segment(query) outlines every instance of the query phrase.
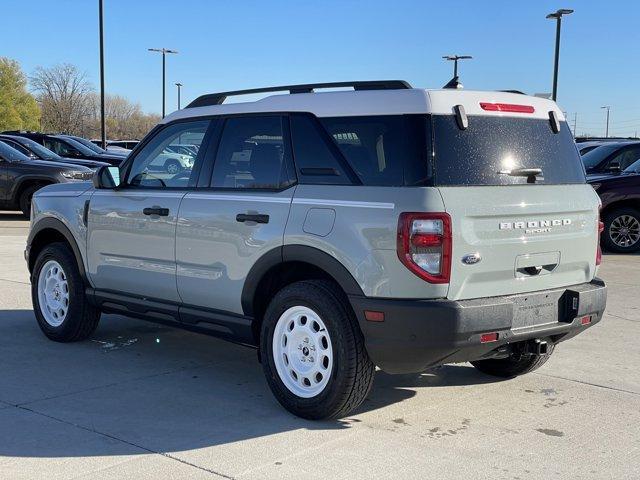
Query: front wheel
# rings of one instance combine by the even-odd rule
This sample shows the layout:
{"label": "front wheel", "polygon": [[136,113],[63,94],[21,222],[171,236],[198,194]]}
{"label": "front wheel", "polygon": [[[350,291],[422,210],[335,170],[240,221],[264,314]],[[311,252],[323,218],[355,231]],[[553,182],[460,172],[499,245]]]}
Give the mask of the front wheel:
{"label": "front wheel", "polygon": [[85,294],[84,285],[75,257],[68,246],[63,243],[54,243],[45,247],[39,254],[35,262],[32,277],[32,299],[35,316],[42,331],[49,339],[60,342],[71,342],[85,339],[91,335],[97,327],[100,317],[100,312],[88,302]]}
{"label": "front wheel", "polygon": [[19,205],[20,209],[25,217],[29,218],[31,209],[32,198],[36,191],[37,191],[42,187],[37,185],[33,185],[25,188],[21,193],[19,199]]}
{"label": "front wheel", "polygon": [[547,353],[543,355],[535,355],[516,352],[512,353],[509,357],[502,359],[491,359],[472,361],[471,364],[480,371],[486,374],[503,378],[511,378],[529,373],[539,368],[547,362],[554,350],[555,346],[552,342],[548,342]]}
{"label": "front wheel", "polygon": [[369,393],[373,382],[375,368],[365,349],[362,334],[343,294],[334,284],[324,281],[300,281],[285,287],[273,298],[266,311],[261,330],[261,358],[265,374],[270,387],[277,400],[290,412],[303,418],[319,420],[344,416],[361,404]]}

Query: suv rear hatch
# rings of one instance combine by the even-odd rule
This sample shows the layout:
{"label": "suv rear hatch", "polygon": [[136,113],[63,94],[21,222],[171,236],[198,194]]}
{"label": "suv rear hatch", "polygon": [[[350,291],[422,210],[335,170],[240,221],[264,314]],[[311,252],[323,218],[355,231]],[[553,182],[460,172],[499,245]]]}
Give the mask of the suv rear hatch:
{"label": "suv rear hatch", "polygon": [[[450,280],[448,299],[466,299],[523,293],[589,282],[595,276],[599,201],[591,186],[585,184],[584,169],[566,121],[559,121],[560,129],[554,133],[553,117],[562,118],[553,102],[544,102],[545,111],[540,112],[540,99],[530,99],[535,101],[538,111],[529,105],[515,105],[519,111],[505,112],[491,111],[465,116],[468,122],[467,129],[455,115],[431,115],[434,183],[441,193],[446,211],[451,218],[452,243]],[[530,97],[510,95],[517,98],[519,104],[526,104]]]}

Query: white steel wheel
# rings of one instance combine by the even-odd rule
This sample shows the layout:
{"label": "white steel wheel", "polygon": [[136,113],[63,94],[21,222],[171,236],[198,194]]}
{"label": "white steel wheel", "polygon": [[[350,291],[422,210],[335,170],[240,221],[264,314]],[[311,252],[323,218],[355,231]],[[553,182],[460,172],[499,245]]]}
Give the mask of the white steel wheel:
{"label": "white steel wheel", "polygon": [[287,389],[297,396],[303,398],[311,398],[320,394],[325,388],[330,380],[333,364],[333,349],[329,333],[324,323],[318,314],[308,307],[302,306],[295,306],[286,310],[279,318],[275,327],[272,344],[274,363],[280,379]]}
{"label": "white steel wheel", "polygon": [[38,300],[40,311],[46,322],[53,327],[58,327],[63,323],[68,313],[70,300],[69,289],[66,275],[60,264],[54,260],[48,260],[40,271],[37,284]]}

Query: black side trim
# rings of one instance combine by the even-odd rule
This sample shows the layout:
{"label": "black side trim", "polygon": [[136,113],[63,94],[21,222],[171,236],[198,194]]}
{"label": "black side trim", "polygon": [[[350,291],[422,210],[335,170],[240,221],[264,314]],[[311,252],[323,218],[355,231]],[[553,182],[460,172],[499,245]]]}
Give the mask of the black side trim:
{"label": "black side trim", "polygon": [[336,259],[330,255],[316,248],[303,245],[287,245],[271,250],[261,257],[254,265],[247,275],[241,297],[242,308],[245,315],[254,316],[253,303],[257,288],[264,275],[272,268],[284,262],[302,262],[311,264],[323,270],[335,280],[347,295],[355,295],[364,296],[362,289],[347,269]]}
{"label": "black side trim", "polygon": [[28,237],[26,250],[29,254],[27,259],[29,272],[32,273],[33,266],[35,262],[35,258],[30,255],[31,247],[34,241],[43,230],[54,230],[63,235],[70,245],[77,262],[80,273],[85,284],[89,286],[89,283],[84,265],[83,259],[75,238],[66,225],[61,221],[52,217],[47,217],[38,221],[31,229]]}
{"label": "black side trim", "polygon": [[241,304],[245,315],[254,316],[253,307],[253,303],[257,288],[264,275],[272,268],[283,262],[283,258],[282,247],[278,247],[269,251],[257,260],[249,271],[245,280],[241,296]]}
{"label": "black side trim", "polygon": [[256,346],[252,331],[253,318],[217,310],[179,304],[158,299],[152,299],[108,291],[88,288],[86,294],[90,301],[103,312],[121,314],[127,316],[151,321],[221,338],[245,345]]}
{"label": "black side trim", "polygon": [[312,264],[320,268],[333,277],[347,295],[365,295],[360,286],[348,270],[334,257],[316,248],[303,245],[285,245],[283,248],[283,261],[299,261]]}

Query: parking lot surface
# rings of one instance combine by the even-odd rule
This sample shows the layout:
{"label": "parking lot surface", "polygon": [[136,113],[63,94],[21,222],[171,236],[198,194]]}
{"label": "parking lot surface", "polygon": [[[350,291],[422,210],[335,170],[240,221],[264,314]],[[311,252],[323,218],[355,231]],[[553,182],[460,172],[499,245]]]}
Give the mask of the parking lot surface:
{"label": "parking lot surface", "polygon": [[113,315],[105,315],[91,340],[73,344],[57,344],[46,339],[39,331],[31,309],[29,277],[22,254],[29,224],[16,214],[0,214],[0,479],[224,478],[259,479],[269,478],[340,479],[377,478],[500,479],[575,478],[606,479],[638,479],[640,470],[640,256],[605,255],[600,274],[609,285],[609,302],[604,320],[581,336],[560,345],[548,363],[535,373],[504,382],[478,372],[468,364],[450,365],[419,375],[390,376],[378,371],[373,391],[363,406],[353,416],[332,422],[310,422],[291,416],[277,404],[266,385],[255,351],[204,336]]}

